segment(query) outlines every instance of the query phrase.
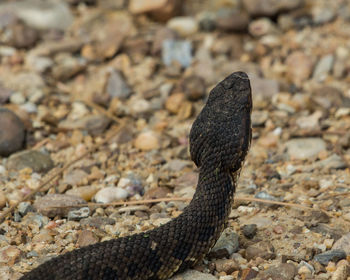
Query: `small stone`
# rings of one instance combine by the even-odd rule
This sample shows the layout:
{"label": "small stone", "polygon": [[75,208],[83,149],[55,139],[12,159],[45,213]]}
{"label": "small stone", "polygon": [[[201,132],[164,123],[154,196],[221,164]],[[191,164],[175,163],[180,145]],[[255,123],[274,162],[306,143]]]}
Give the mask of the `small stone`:
{"label": "small stone", "polygon": [[105,187],[97,192],[94,198],[96,202],[101,203],[110,203],[116,201],[122,200],[127,198],[128,196],[128,192],[124,189],[117,187]]}
{"label": "small stone", "polygon": [[77,185],[86,178],[87,178],[88,174],[84,171],[80,169],[73,169],[75,170],[70,170],[69,172],[65,174],[63,179],[63,183],[66,184],[73,186]]}
{"label": "small stone", "polygon": [[58,80],[65,81],[73,77],[77,74],[81,72],[86,68],[87,64],[85,59],[81,57],[75,57],[70,54],[64,53],[62,53],[55,56],[55,64],[52,68],[51,73],[53,77],[54,78]]}
{"label": "small stone", "polygon": [[334,60],[334,55],[333,57],[332,53],[321,58],[316,65],[313,74],[313,79],[317,80],[318,81],[323,81],[327,76],[332,68]]}
{"label": "small stone", "polygon": [[243,269],[242,272],[241,280],[250,280],[255,279],[259,272],[257,270],[250,268],[246,268],[248,269]]}
{"label": "small stone", "polygon": [[0,108],[0,156],[7,156],[21,149],[23,146],[25,134],[25,128],[23,123],[16,114],[9,110],[4,108]]}
{"label": "small stone", "polygon": [[179,35],[184,37],[189,36],[195,34],[198,30],[198,24],[194,18],[190,17],[175,17],[171,19],[167,22],[167,27],[177,32]]}
{"label": "small stone", "polygon": [[338,249],[333,249],[317,255],[315,255],[314,260],[320,263],[325,266],[331,261],[334,262],[336,262],[342,259],[344,259],[346,258],[346,254],[344,250]]}
{"label": "small stone", "polygon": [[247,29],[249,22],[250,19],[248,14],[244,11],[237,9],[231,9],[223,8],[218,11],[216,15],[215,24],[217,28],[226,31],[235,32],[239,31],[243,31]]}
{"label": "small stone", "polygon": [[257,37],[259,37],[273,33],[276,29],[276,28],[271,20],[267,18],[259,18],[261,19],[254,20],[250,22],[249,27],[249,32],[252,36]]}
{"label": "small stone", "polygon": [[205,82],[202,78],[196,76],[192,76],[185,78],[184,81],[183,80],[182,85],[184,92],[189,100],[191,100],[195,101],[200,99],[204,97],[205,95],[206,88],[205,87]]}
{"label": "small stone", "polygon": [[72,130],[80,129],[88,131],[91,135],[95,136],[99,135],[104,132],[110,123],[110,119],[103,115],[89,115],[73,121],[68,119],[60,122],[58,126],[63,129]]}
{"label": "small stone", "polygon": [[276,257],[275,250],[273,246],[270,242],[266,241],[262,241],[250,246],[246,249],[246,259],[249,260],[255,259],[258,257],[259,257],[266,260],[275,259]]}
{"label": "small stone", "polygon": [[112,69],[110,72],[107,83],[107,87],[106,90],[109,96],[113,98],[113,97],[117,97],[121,100],[125,100],[126,99],[130,96],[131,92],[131,90],[122,75],[119,70]]}
{"label": "small stone", "polygon": [[66,194],[80,197],[83,199],[87,201],[91,201],[91,200],[96,193],[97,193],[99,189],[97,186],[92,185],[90,186],[83,186],[71,189],[66,192]]}
{"label": "small stone", "polygon": [[6,197],[3,191],[1,189],[0,192],[0,209],[1,209],[6,206]]}
{"label": "small stone", "polygon": [[267,270],[262,272],[258,274],[258,279],[262,279],[281,280],[293,280],[296,274],[297,274],[297,270],[295,266],[293,264],[289,263],[281,263],[280,265],[274,266],[269,267]]}
{"label": "small stone", "polygon": [[33,27],[37,29],[45,30],[52,29],[64,30],[68,28],[73,21],[73,16],[71,12],[67,3],[53,0],[43,2],[39,0],[29,0],[25,1],[13,2],[8,3],[4,3],[0,5],[0,10],[7,10],[13,12],[16,16],[22,20],[29,26]]}
{"label": "small stone", "polygon": [[147,191],[146,192],[144,196],[144,199],[155,199],[164,198],[168,196],[171,192],[169,188],[163,187],[153,187],[155,188],[151,188]]}
{"label": "small stone", "polygon": [[51,217],[59,216],[66,217],[73,206],[86,203],[86,201],[79,197],[63,194],[48,194],[43,197],[40,197],[36,199],[33,206],[37,211],[46,216]]}
{"label": "small stone", "polygon": [[247,237],[247,238],[251,239],[256,235],[257,231],[257,225],[255,224],[247,224],[249,225],[244,225],[241,229],[245,237]]}
{"label": "small stone", "polygon": [[92,231],[88,230],[82,230],[79,234],[77,242],[77,244],[79,248],[94,244],[98,242],[99,241],[95,234]]}
{"label": "small stone", "polygon": [[292,53],[288,56],[286,60],[287,70],[287,77],[295,84],[299,86],[303,81],[307,80],[310,76],[312,71],[313,65],[311,58],[302,52],[298,51]]}
{"label": "small stone", "polygon": [[50,155],[42,153],[42,152],[35,150],[27,150],[29,151],[24,151],[16,153],[10,156],[7,163],[7,167],[8,169],[19,170],[26,168],[30,168],[33,170],[32,171],[40,173],[41,172],[46,172],[53,168],[54,164],[50,156]]}
{"label": "small stone", "polygon": [[27,202],[21,202],[20,204],[19,202],[18,208],[18,212],[22,215],[20,216],[24,216],[29,212],[33,212],[34,210],[33,205],[32,207],[31,203]]}
{"label": "small stone", "polygon": [[302,5],[303,1],[301,0],[290,1],[288,0],[281,0],[277,1],[273,0],[243,0],[243,5],[250,15],[255,16],[273,16],[283,11],[284,12],[292,10],[297,8]]}
{"label": "small stone", "polygon": [[276,80],[268,79],[261,78],[255,75],[249,75],[250,81],[251,79],[251,84],[252,92],[254,92],[253,99],[254,106],[258,106],[258,108],[262,108],[268,105],[273,96],[275,96],[279,91],[279,86],[277,81]]}
{"label": "small stone", "polygon": [[337,267],[336,270],[332,276],[331,280],[346,280],[347,278],[350,274],[349,264],[347,260],[342,260],[337,263]]}
{"label": "small stone", "polygon": [[101,228],[106,225],[113,225],[117,222],[114,219],[106,217],[97,216],[95,217],[90,217],[80,220],[81,225],[86,225],[97,228]]}
{"label": "small stone", "polygon": [[135,147],[144,151],[154,150],[155,149],[159,149],[160,145],[158,137],[154,132],[150,131],[145,131],[147,132],[143,132],[138,135],[134,142]]}
{"label": "small stone", "polygon": [[147,1],[139,0],[133,0],[129,2],[129,11],[134,14],[148,13],[155,19],[161,21],[166,21],[171,18],[178,13],[179,9],[181,5],[181,1],[175,0],[151,0]]}
{"label": "small stone", "polygon": [[0,264],[9,266],[13,266],[20,257],[22,251],[15,246],[6,246],[0,249]]}
{"label": "small stone", "polygon": [[161,27],[155,33],[152,45],[151,51],[153,55],[157,55],[161,52],[162,48],[163,42],[168,39],[173,40],[176,38],[176,32],[166,27]]}
{"label": "small stone", "polygon": [[216,258],[220,259],[223,258],[227,258],[233,253],[237,251],[239,247],[239,243],[238,236],[232,229],[228,228],[223,232],[213,248],[211,250],[209,254],[210,259],[211,258]]}
{"label": "small stone", "polygon": [[215,261],[216,269],[219,273],[221,272],[225,272],[226,274],[230,274],[235,271],[239,270],[239,264],[235,263],[237,262],[231,259],[220,259]]}
{"label": "small stone", "polygon": [[216,280],[218,279],[214,276],[210,274],[207,274],[194,270],[189,269],[184,272],[179,274],[178,274],[168,280]]}
{"label": "small stone", "polygon": [[316,157],[318,153],[326,149],[326,143],[320,138],[299,138],[297,139],[293,139],[286,142],[285,145],[286,146],[288,155],[293,159],[308,159]]}
{"label": "small stone", "polygon": [[179,63],[182,67],[186,68],[191,65],[192,59],[192,46],[190,41],[175,40],[171,39],[167,39],[163,41],[162,50],[162,59],[163,63],[167,66],[171,66],[174,62]]}
{"label": "small stone", "polygon": [[90,215],[90,211],[89,207],[82,207],[82,208],[75,210],[73,210],[69,211],[67,216],[68,220],[78,221],[83,218],[86,218]]}
{"label": "small stone", "polygon": [[169,96],[166,101],[165,104],[165,108],[170,112],[176,114],[178,113],[181,107],[181,103],[182,105],[185,100],[185,96],[184,93],[178,92],[180,93],[175,93]]}
{"label": "small stone", "polygon": [[348,233],[344,235],[339,239],[335,242],[332,248],[334,250],[344,250],[347,255],[350,255],[350,233]]}
{"label": "small stone", "polygon": [[312,275],[312,271],[310,270],[308,266],[304,265],[302,266],[298,269],[298,274],[306,276],[310,276]]}
{"label": "small stone", "polygon": [[3,104],[5,104],[9,99],[13,92],[9,89],[5,87],[0,83],[0,105]]}

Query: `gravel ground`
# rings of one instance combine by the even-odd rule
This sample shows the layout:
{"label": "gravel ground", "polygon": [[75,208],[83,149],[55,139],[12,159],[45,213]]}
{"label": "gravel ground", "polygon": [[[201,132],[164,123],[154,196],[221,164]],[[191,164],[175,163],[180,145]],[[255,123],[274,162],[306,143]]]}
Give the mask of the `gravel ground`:
{"label": "gravel ground", "polygon": [[[0,6],[0,215],[5,214],[11,206],[16,206],[0,224],[0,279],[17,279],[24,273],[52,257],[82,246],[155,228],[180,214],[194,193],[198,174],[188,154],[188,134],[193,121],[205,102],[209,90],[224,77],[234,71],[246,71],[250,77],[253,93],[253,141],[238,186],[228,228],[203,263],[173,279],[275,279],[320,279],[343,280],[350,279],[350,41],[350,0],[303,0],[243,0],[197,1],[79,0],[53,1],[26,0],[22,1],[1,1]],[[118,205],[112,203],[127,201],[141,201],[160,198],[159,202]],[[48,178],[50,183],[36,192]]]}

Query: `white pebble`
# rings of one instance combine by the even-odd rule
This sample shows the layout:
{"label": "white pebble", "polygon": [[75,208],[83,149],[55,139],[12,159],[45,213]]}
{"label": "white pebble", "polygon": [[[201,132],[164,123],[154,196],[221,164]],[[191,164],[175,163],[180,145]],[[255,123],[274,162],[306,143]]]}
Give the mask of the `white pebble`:
{"label": "white pebble", "polygon": [[126,199],[128,196],[128,192],[125,190],[121,188],[115,187],[107,187],[102,189],[96,193],[95,198],[96,202],[101,203],[109,203],[120,200]]}

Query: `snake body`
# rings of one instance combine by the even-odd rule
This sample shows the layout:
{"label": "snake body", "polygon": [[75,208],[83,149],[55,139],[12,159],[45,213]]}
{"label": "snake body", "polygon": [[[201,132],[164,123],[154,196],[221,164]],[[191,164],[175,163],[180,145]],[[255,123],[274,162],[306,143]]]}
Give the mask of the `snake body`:
{"label": "snake body", "polygon": [[191,158],[199,168],[199,177],[197,189],[191,202],[184,210],[182,214],[163,225],[150,231],[103,242],[77,249],[47,261],[23,276],[21,280],[54,280],[81,280],[94,279],[135,280],[154,280],[167,279],[177,272],[182,271],[193,266],[206,255],[213,246],[226,226],[232,203],[237,180],[244,160],[249,148],[251,137],[251,122],[250,117],[252,106],[251,90],[248,76],[242,72],[234,72],[222,81],[211,91],[206,104],[192,126],[190,134],[190,148]]}

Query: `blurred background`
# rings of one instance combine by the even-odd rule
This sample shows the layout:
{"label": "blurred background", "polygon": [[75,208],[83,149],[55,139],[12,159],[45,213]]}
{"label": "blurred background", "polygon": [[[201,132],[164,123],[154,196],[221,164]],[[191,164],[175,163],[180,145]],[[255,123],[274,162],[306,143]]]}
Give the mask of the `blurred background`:
{"label": "blurred background", "polygon": [[[195,189],[197,174],[188,154],[188,135],[192,122],[203,106],[210,90],[226,76],[235,71],[246,71],[250,77],[253,94],[253,142],[240,182],[238,195],[285,202],[328,212],[327,219],[318,212],[302,218],[300,212],[238,200],[229,224],[241,235],[240,250],[246,250],[251,244],[248,239],[257,237],[270,243],[261,252],[274,248],[278,254],[298,254],[290,259],[295,269],[289,279],[329,279],[338,268],[338,260],[345,258],[343,253],[331,253],[341,248],[349,256],[350,204],[349,194],[350,134],[350,0],[208,0],[204,1],[156,0],[38,0],[8,1],[0,0],[0,210],[20,202],[24,196],[39,186],[46,174],[88,151],[96,143],[101,148],[67,169],[50,190],[41,194],[45,202],[22,202],[9,226],[14,230],[6,236],[7,244],[16,244],[20,254],[35,251],[37,255],[28,255],[15,265],[17,271],[27,270],[38,255],[44,255],[47,249],[35,246],[35,239],[27,243],[17,237],[22,230],[30,237],[38,235],[50,245],[50,252],[60,251],[65,246],[78,246],[75,232],[83,226],[64,225],[74,232],[63,237],[64,243],[53,242],[52,234],[44,230],[50,218],[67,217],[68,212],[51,212],[39,206],[70,200],[65,195],[75,195],[86,201],[106,203],[127,199],[138,200],[173,196],[191,197]],[[96,234],[90,242],[102,240],[106,235],[129,234],[156,225],[179,214],[187,203],[175,202],[130,210],[124,216],[111,208],[81,214],[76,220],[97,216],[112,218],[116,223],[103,233]],[[279,272],[285,268],[277,257],[260,255],[256,262],[257,251],[250,257],[239,251],[237,276],[254,265],[262,271],[272,265],[266,261],[271,257]],[[331,251],[329,259],[318,266],[312,262],[313,256]],[[122,121],[127,124],[106,144],[103,140],[111,136]],[[36,219],[40,219],[41,227],[25,227]],[[243,224],[255,226],[240,231]],[[60,196],[49,198],[47,193]],[[33,209],[41,213],[38,218]]]}

